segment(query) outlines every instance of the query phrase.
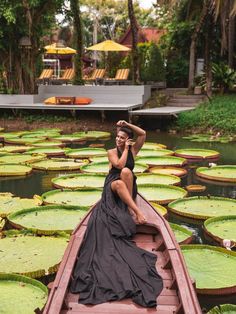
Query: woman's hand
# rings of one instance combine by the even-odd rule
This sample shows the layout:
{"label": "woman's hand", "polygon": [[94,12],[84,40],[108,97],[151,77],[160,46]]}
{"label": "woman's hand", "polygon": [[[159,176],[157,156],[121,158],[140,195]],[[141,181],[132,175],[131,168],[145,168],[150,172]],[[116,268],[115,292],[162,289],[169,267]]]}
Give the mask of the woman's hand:
{"label": "woman's hand", "polygon": [[127,139],[125,143],[125,148],[127,148],[128,150],[129,147],[134,145],[134,143],[132,139]]}
{"label": "woman's hand", "polygon": [[126,126],[129,124],[124,120],[120,120],[117,122],[117,126],[121,127],[122,126]]}

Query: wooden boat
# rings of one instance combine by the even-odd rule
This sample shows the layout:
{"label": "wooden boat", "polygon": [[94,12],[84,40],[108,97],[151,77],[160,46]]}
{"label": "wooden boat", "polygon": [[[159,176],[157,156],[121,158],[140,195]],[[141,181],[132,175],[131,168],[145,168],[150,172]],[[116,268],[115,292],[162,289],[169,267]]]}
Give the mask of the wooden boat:
{"label": "wooden boat", "polygon": [[202,313],[195,291],[193,284],[187,270],[180,248],[168,223],[162,216],[158,214],[152,206],[139,194],[136,201],[139,207],[144,212],[148,224],[137,226],[137,232],[134,238],[137,246],[156,254],[158,258],[156,267],[158,272],[163,277],[164,287],[157,299],[157,308],[144,308],[132,302],[132,299],[124,299],[120,301],[107,302],[102,304],[94,305],[84,305],[78,303],[79,295],[70,293],[68,289],[72,272],[77,258],[77,254],[80,248],[87,225],[88,220],[92,209],[74,231],[72,235],[55,279],[52,286],[48,300],[43,312],[45,314],[65,314],[86,313],[93,314],[97,313],[104,314],[118,314],[122,313],[129,314],[138,314],[151,313],[166,314],[170,313],[181,314],[198,314]]}

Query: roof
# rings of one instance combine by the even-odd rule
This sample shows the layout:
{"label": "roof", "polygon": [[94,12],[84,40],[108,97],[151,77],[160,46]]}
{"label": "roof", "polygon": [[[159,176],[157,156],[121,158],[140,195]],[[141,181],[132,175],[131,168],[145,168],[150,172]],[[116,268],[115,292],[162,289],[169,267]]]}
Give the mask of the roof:
{"label": "roof", "polygon": [[[162,35],[166,33],[166,30],[160,29],[159,29],[152,27],[143,28],[139,26],[138,27],[138,41],[139,43],[146,42],[153,42],[158,43]],[[128,47],[131,47],[132,45],[132,41],[131,30],[130,25],[126,32],[121,38],[119,41],[119,43],[124,45]]]}

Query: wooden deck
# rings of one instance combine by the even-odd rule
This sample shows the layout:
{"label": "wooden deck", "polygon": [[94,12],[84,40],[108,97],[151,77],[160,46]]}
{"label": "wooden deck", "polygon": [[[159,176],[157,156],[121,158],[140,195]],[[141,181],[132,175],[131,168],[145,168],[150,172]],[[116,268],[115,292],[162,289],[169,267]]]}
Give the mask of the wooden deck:
{"label": "wooden deck", "polygon": [[161,215],[160,217],[148,202],[138,195],[137,202],[138,206],[143,210],[149,224],[137,227],[137,233],[134,239],[138,246],[157,255],[157,261],[156,266],[157,270],[163,279],[164,287],[161,293],[157,299],[157,308],[144,308],[132,302],[132,299],[127,299],[95,305],[84,305],[78,303],[79,295],[70,293],[68,289],[70,282],[70,278],[77,258],[77,254],[81,245],[84,234],[86,230],[89,213],[87,216],[74,231],[72,235],[51,290],[48,301],[43,312],[45,314],[65,314],[86,313],[93,314],[97,313],[112,314],[143,314],[147,313],[166,314],[198,314],[202,313],[197,298],[196,294],[184,262],[179,246],[167,221]]}
{"label": "wooden deck", "polygon": [[129,115],[134,116],[134,115],[139,116],[174,116],[176,117],[178,113],[195,109],[194,107],[182,107],[166,106],[162,106],[164,107],[153,108],[149,108],[145,109],[135,110],[130,112]]}

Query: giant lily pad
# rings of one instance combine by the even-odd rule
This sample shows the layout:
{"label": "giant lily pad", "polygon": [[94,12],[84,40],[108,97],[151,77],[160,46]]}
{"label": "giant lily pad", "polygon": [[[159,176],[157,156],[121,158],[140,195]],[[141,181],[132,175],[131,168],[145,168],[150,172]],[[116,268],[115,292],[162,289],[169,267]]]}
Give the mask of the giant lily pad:
{"label": "giant lily pad", "polygon": [[0,266],[1,272],[22,274],[33,278],[37,278],[56,272],[65,250],[68,241],[68,237],[56,237],[46,236],[38,237],[31,235],[24,235],[23,232],[12,232],[14,233],[7,232],[7,237],[0,239]]}
{"label": "giant lily pad", "polygon": [[160,204],[166,204],[176,199],[185,197],[187,195],[187,191],[179,187],[167,185],[159,184],[143,184],[138,186],[138,192],[144,196],[148,201],[152,201],[156,202]]}
{"label": "giant lily pad", "polygon": [[150,172],[152,173],[159,174],[174,175],[180,177],[181,177],[187,174],[187,170],[183,168],[178,167],[164,166],[165,167],[160,166],[156,166],[149,169]]}
{"label": "giant lily pad", "polygon": [[23,209],[35,207],[41,205],[42,202],[36,195],[33,199],[15,197],[9,196],[10,197],[5,196],[7,197],[0,197],[0,217],[5,217],[9,214]]}
{"label": "giant lily pad", "polygon": [[191,243],[193,237],[193,233],[187,228],[173,223],[169,223],[171,228],[173,231],[177,241],[180,244],[186,244]]}
{"label": "giant lily pad", "polygon": [[95,163],[100,162],[108,162],[108,156],[107,155],[105,156],[99,156],[89,157],[89,160],[92,162],[97,162]]}
{"label": "giant lily pad", "polygon": [[72,135],[74,135],[78,136],[83,137],[89,140],[103,139],[109,139],[111,135],[111,133],[110,132],[98,131],[85,131],[83,132],[77,132]]}
{"label": "giant lily pad", "polygon": [[219,152],[212,150],[204,149],[190,148],[188,149],[180,149],[175,151],[175,155],[181,157],[189,159],[209,159],[214,158],[214,159],[219,157]]}
{"label": "giant lily pad", "polygon": [[28,229],[38,234],[42,234],[47,235],[52,234],[63,231],[66,232],[72,232],[76,226],[86,214],[87,212],[81,209],[77,206],[52,205],[50,206],[44,206],[32,208],[24,209],[11,214],[7,217],[10,222],[14,227],[22,229]]}
{"label": "giant lily pad", "polygon": [[206,233],[217,241],[221,243],[223,239],[228,239],[232,241],[232,243],[236,243],[236,215],[232,216],[220,216],[208,219],[204,222],[204,226]]}
{"label": "giant lily pad", "polygon": [[178,200],[174,201],[168,205],[169,209],[173,212],[179,215],[187,217],[191,217],[191,218],[204,220],[212,217],[226,215],[236,215],[236,200],[228,198],[216,197],[210,197],[210,198],[203,196],[199,196],[197,197],[191,197]]}
{"label": "giant lily pad", "polygon": [[214,166],[210,168],[204,167],[197,168],[196,173],[199,177],[205,178],[211,180],[223,181],[228,182],[236,182],[236,166],[234,165],[222,165],[218,166]]}
{"label": "giant lily pad", "polygon": [[33,146],[17,145],[7,145],[5,146],[1,148],[0,147],[0,152],[7,153],[20,153],[25,152],[32,148],[33,148]]}
{"label": "giant lily pad", "polygon": [[50,137],[54,140],[62,141],[63,142],[68,143],[77,142],[81,142],[86,141],[86,138],[74,135],[67,134],[65,135],[56,136]]}
{"label": "giant lily pad", "polygon": [[137,184],[160,184],[175,185],[180,183],[180,178],[176,176],[171,175],[159,174],[148,173],[144,173],[142,174],[138,174],[137,177]]}
{"label": "giant lily pad", "polygon": [[42,310],[47,300],[48,292],[47,287],[39,281],[24,276],[13,274],[0,274],[0,292],[1,298],[0,309],[0,313],[9,314],[16,313],[23,314],[30,314],[35,313],[36,309]]}
{"label": "giant lily pad", "polygon": [[25,138],[13,137],[5,138],[4,141],[5,143],[14,144],[26,144],[24,145],[35,143],[41,141],[45,139],[46,138],[42,136],[42,137]]}
{"label": "giant lily pad", "polygon": [[59,190],[54,190],[47,192],[42,195],[42,199],[45,204],[49,204],[66,205],[78,206],[83,209],[88,209],[97,202],[100,198],[102,193],[101,189],[89,189],[85,190],[77,190],[76,191],[66,190],[61,191]]}
{"label": "giant lily pad", "polygon": [[58,147],[37,147],[39,148],[34,148],[29,150],[28,153],[37,154],[44,154],[48,156],[64,156],[65,152],[66,151],[62,148]]}
{"label": "giant lily pad", "polygon": [[[98,173],[107,174],[109,171],[109,163],[107,162],[92,162],[92,163],[81,167],[81,171],[83,172],[94,173]],[[134,173],[141,173],[147,170],[148,166],[143,164],[135,163]]]}
{"label": "giant lily pad", "polygon": [[40,160],[45,159],[46,155],[44,154],[32,154],[28,153],[30,154],[7,154],[0,156],[0,163],[6,163],[23,164],[30,163],[35,161],[39,161]]}
{"label": "giant lily pad", "polygon": [[77,170],[81,168],[81,166],[86,165],[89,161],[85,159],[83,160],[74,160],[63,158],[54,158],[50,159],[44,160],[37,162],[33,163],[30,165],[34,168],[32,169],[47,170],[53,170],[51,171],[58,170]]}
{"label": "giant lily pad", "polygon": [[62,131],[62,129],[58,128],[38,128],[40,129],[35,129],[32,131],[39,133],[44,133],[42,134],[47,133],[49,133],[47,132],[52,133],[61,133]]}
{"label": "giant lily pad", "polygon": [[209,314],[235,314],[236,312],[236,305],[232,304],[223,304],[216,306],[206,313]]}
{"label": "giant lily pad", "polygon": [[154,166],[161,166],[159,165],[166,166],[170,165],[175,166],[181,166],[186,163],[186,159],[180,157],[170,156],[159,156],[155,157],[149,156],[145,156],[147,157],[137,157],[136,160],[140,163],[149,164],[147,165]]}
{"label": "giant lily pad", "polygon": [[29,166],[28,165],[12,164],[8,163],[10,164],[0,164],[0,177],[7,176],[24,176],[31,173],[32,172],[32,168]]}
{"label": "giant lily pad", "polygon": [[36,147],[63,147],[67,144],[60,142],[62,141],[52,141],[46,140],[48,141],[42,141],[35,143],[32,144],[33,147],[31,148]]}
{"label": "giant lily pad", "polygon": [[155,210],[161,215],[164,217],[166,217],[168,212],[167,213],[167,209],[163,206],[154,202],[150,202],[150,203]]}
{"label": "giant lily pad", "polygon": [[166,145],[158,143],[149,142],[145,142],[143,146],[142,145],[142,149],[166,149]]}
{"label": "giant lily pad", "polygon": [[68,175],[64,176],[60,176],[52,179],[52,182],[55,187],[60,188],[74,189],[91,187],[96,188],[103,187],[105,179],[105,175],[101,174],[100,174],[81,173],[81,174]]}
{"label": "giant lily pad", "polygon": [[137,157],[144,157],[149,156],[153,157],[160,156],[167,156],[172,155],[175,153],[171,150],[163,149],[141,149],[138,153]]}
{"label": "giant lily pad", "polygon": [[93,148],[89,147],[87,148],[69,149],[66,153],[67,156],[71,158],[88,158],[94,156],[106,156],[107,154],[106,150],[103,148]]}
{"label": "giant lily pad", "polygon": [[235,266],[236,262],[236,252],[229,251],[225,249],[218,247],[206,245],[182,245],[181,248],[191,277],[195,279],[196,283],[197,292],[201,294],[227,294],[236,292],[236,270]]}
{"label": "giant lily pad", "polygon": [[48,138],[56,136],[60,136],[60,133],[52,131],[46,131],[44,132],[30,132],[26,134],[24,134],[23,133],[22,138],[32,138],[36,137],[35,138],[39,137],[42,138],[40,137]]}

